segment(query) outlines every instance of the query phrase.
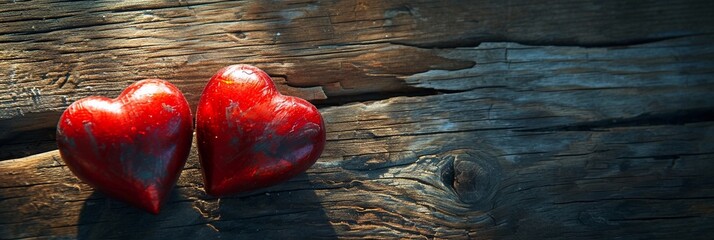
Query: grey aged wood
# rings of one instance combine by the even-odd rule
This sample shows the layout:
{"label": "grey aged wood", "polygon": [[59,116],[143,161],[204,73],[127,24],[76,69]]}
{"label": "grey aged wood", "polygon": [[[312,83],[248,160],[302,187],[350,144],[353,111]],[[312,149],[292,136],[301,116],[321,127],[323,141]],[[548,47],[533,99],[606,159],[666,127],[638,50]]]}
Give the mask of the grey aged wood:
{"label": "grey aged wood", "polygon": [[[0,161],[0,239],[36,238],[203,238],[503,238],[707,239],[714,224],[714,97],[714,45],[712,4],[706,1],[615,3],[575,1],[540,4],[536,1],[480,2],[393,1],[275,2],[171,2],[148,4],[96,2],[92,3],[40,2],[2,3],[0,11],[0,107],[0,141],[11,160]],[[163,77],[177,84],[194,105],[205,82],[216,69],[236,62],[256,64],[270,72],[286,94],[304,97],[318,104],[328,126],[328,147],[309,172],[280,185],[250,193],[217,199],[203,192],[199,165],[193,152],[172,197],[158,217],[104,197],[72,176],[55,150],[20,158],[38,148],[52,149],[52,131],[58,115],[71,101],[94,94],[113,96],[131,82],[148,77]]]}

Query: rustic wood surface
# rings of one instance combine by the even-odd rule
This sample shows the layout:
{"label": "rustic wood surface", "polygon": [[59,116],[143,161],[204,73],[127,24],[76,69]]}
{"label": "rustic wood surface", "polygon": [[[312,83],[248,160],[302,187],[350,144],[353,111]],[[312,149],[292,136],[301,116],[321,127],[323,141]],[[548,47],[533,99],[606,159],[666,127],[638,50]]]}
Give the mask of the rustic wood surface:
{"label": "rustic wood surface", "polygon": [[[593,238],[694,239],[711,237],[714,220],[714,54],[714,3],[707,1],[607,1],[362,1],[240,1],[187,1],[147,3],[20,1],[0,2],[0,158],[10,160],[0,161],[0,239],[45,238],[162,238],[426,238]],[[220,199],[205,195],[195,152],[191,155],[174,194],[159,216],[154,216],[109,199],[79,181],[66,169],[53,144],[54,127],[61,111],[73,101],[91,95],[116,96],[126,85],[144,78],[165,78],[180,87],[194,107],[206,80],[222,66],[237,63],[255,64],[271,74],[283,93],[307,98],[319,106],[328,127],[328,144],[321,158],[307,173],[278,186]]]}

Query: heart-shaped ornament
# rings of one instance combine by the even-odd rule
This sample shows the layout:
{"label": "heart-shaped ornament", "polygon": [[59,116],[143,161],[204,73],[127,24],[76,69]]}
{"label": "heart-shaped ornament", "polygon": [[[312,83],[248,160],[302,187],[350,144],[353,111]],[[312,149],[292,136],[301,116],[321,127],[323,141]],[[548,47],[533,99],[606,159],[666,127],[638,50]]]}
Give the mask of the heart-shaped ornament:
{"label": "heart-shaped ornament", "polygon": [[57,141],[61,156],[71,171],[80,179],[109,196],[123,201],[157,215],[161,205],[176,182],[189,154],[192,138],[192,118],[189,105],[179,89],[164,80],[151,79],[137,82],[129,86],[115,99],[100,97],[90,97],[79,100],[70,105],[60,118],[57,129]]}
{"label": "heart-shaped ornament", "polygon": [[313,165],[324,149],[325,141],[325,129],[323,120],[317,108],[303,99],[282,95],[276,89],[270,77],[263,71],[256,67],[248,65],[232,65],[218,71],[210,80],[204,90],[198,105],[196,130],[199,153],[206,191],[210,194],[218,196],[247,191],[269,186],[286,180],[306,170]]}

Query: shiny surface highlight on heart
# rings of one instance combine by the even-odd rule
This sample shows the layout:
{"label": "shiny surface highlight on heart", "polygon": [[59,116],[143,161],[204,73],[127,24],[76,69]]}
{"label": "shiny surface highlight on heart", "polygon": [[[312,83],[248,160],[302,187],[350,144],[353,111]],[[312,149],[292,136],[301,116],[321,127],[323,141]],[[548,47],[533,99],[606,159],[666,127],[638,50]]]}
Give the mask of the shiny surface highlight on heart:
{"label": "shiny surface highlight on heart", "polygon": [[325,141],[325,129],[323,120],[317,108],[303,99],[281,95],[268,75],[256,67],[248,65],[232,65],[220,70],[212,77],[204,90],[198,105],[196,130],[199,153],[206,191],[210,194],[219,196],[258,189],[276,184],[303,172],[313,165],[324,149]]}
{"label": "shiny surface highlight on heart", "polygon": [[61,156],[71,171],[80,179],[108,196],[125,202],[154,214],[158,214],[160,207],[175,184],[189,154],[192,138],[192,118],[189,105],[179,89],[164,80],[150,79],[137,82],[129,86],[115,99],[100,97],[90,97],[79,100],[70,105],[60,118],[57,129],[57,141]]}

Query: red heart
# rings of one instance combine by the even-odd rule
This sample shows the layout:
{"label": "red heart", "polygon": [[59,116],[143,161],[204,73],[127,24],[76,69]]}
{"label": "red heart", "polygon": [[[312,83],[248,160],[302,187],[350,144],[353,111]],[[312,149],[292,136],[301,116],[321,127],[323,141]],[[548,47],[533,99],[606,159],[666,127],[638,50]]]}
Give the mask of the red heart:
{"label": "red heart", "polygon": [[282,95],[278,92],[269,76],[257,67],[246,65],[233,65],[219,70],[210,80],[204,90],[198,105],[196,129],[199,153],[206,191],[213,195],[222,195],[253,190],[272,185],[288,179],[308,169],[319,157],[325,145],[325,130],[322,118],[317,108],[303,99]]}
{"label": "red heart", "polygon": [[111,197],[121,200],[152,213],[158,214],[161,205],[174,185],[188,156],[192,139],[192,119],[189,105],[179,89],[164,80],[152,79],[137,82],[129,86],[115,99],[100,97],[88,97],[75,102],[63,113],[58,124],[57,133],[57,141],[61,155],[69,168],[78,178]]}

